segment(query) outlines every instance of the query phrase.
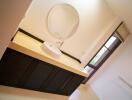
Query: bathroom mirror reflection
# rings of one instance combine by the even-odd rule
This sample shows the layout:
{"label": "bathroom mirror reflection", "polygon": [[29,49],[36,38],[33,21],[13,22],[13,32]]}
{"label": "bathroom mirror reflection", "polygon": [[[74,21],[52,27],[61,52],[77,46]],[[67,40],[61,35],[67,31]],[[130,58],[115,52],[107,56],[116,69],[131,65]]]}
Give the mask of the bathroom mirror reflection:
{"label": "bathroom mirror reflection", "polygon": [[49,33],[54,37],[60,40],[64,40],[64,39],[68,38],[74,34],[78,26],[79,22],[79,17],[78,13],[75,8],[74,9],[71,5],[67,4],[58,4],[56,5],[50,9],[50,10],[47,17],[47,25]]}

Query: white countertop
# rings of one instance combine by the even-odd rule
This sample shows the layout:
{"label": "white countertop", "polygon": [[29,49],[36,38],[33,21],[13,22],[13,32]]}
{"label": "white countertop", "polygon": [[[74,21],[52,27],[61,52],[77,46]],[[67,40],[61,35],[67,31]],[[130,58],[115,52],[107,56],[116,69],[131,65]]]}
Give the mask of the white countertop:
{"label": "white countertop", "polygon": [[32,38],[27,35],[24,34],[20,32],[18,32],[13,40],[14,41],[11,41],[8,47],[15,50],[30,56],[40,60],[51,64],[61,68],[69,71],[80,75],[86,77],[88,77],[89,74],[84,70],[82,70],[81,66],[80,68],[81,64],[79,62],[72,58],[64,54],[63,54],[58,58],[54,58],[46,53],[41,47],[42,43]]}

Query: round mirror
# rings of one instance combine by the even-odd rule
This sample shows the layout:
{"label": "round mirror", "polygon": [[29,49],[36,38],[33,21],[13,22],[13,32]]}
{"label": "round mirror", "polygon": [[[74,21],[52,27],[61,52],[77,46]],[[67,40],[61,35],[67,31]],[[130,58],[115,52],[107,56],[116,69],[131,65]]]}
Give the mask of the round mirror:
{"label": "round mirror", "polygon": [[59,4],[50,9],[49,13],[48,14],[47,20],[48,30],[52,36],[53,36],[58,39],[63,40],[69,37],[74,34],[78,26],[79,22],[79,16],[75,8],[74,9],[71,5],[67,4]]}

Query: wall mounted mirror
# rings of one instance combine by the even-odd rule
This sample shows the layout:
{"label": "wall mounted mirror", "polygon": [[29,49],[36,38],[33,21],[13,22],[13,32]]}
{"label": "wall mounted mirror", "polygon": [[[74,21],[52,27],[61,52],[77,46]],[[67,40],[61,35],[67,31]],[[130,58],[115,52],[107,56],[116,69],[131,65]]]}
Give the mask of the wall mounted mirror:
{"label": "wall mounted mirror", "polygon": [[75,8],[68,4],[58,4],[56,5],[50,9],[50,10],[47,17],[47,25],[49,33],[54,37],[58,39],[63,41],[64,39],[68,38],[74,34],[78,26],[79,22],[79,15]]}

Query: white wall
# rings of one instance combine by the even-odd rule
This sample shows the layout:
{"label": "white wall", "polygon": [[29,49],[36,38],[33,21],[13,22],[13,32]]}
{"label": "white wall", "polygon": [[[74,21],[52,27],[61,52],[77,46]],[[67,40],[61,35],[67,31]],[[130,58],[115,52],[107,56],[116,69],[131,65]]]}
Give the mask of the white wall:
{"label": "white wall", "polygon": [[[102,33],[111,23],[115,18],[117,16],[113,15],[113,14],[107,5],[104,0],[46,0],[48,1],[42,0],[34,0],[26,16],[23,20],[20,26],[22,28],[40,38],[46,40],[52,40],[54,41],[55,39],[49,35],[46,25],[46,20],[47,14],[50,8],[57,4],[62,3],[66,3],[70,4],[74,7],[75,7],[79,14],[80,22],[79,21],[79,26],[75,34],[70,38],[65,41],[61,49],[70,54],[71,54],[77,58],[79,58],[80,59],[82,55],[83,55],[88,51],[86,50],[90,49],[97,40],[98,37],[101,37],[99,36],[105,33]],[[58,18],[59,20],[59,15]]]}
{"label": "white wall", "polygon": [[106,0],[109,6],[110,8],[111,6],[111,8],[116,15],[120,17],[124,22],[125,20],[125,22],[131,33],[132,33],[132,9],[131,11],[132,7],[132,0]]}
{"label": "white wall", "polygon": [[[92,87],[94,91],[101,100],[131,100],[132,96],[132,90],[125,84],[119,79],[119,75],[120,76],[126,80],[131,86],[132,84],[132,66],[131,68],[132,62],[132,35],[130,35],[124,43],[119,47],[117,49],[103,65],[92,78],[88,83],[91,84]],[[107,1],[115,14],[121,18],[121,20],[124,20],[130,32],[132,33],[132,19],[131,21],[132,15],[131,11],[132,7],[132,3],[131,0],[107,0]]]}
{"label": "white wall", "polygon": [[1,58],[5,50],[9,43],[9,42],[14,34],[18,26],[26,11],[28,7],[31,2],[31,0],[0,0],[0,58]]}
{"label": "white wall", "polygon": [[65,41],[64,45],[62,45],[63,50],[67,52],[80,59],[81,59],[82,55],[85,55],[93,46],[97,41],[99,37],[103,34],[104,34],[103,32],[111,23],[115,18],[115,17],[104,1],[105,0],[87,0],[87,2],[84,2],[84,4],[82,0],[81,1],[79,5],[80,7],[80,20],[79,27],[75,35],[69,39]]}
{"label": "white wall", "polygon": [[89,84],[91,84],[92,87],[97,96],[101,99],[99,100],[131,100],[132,96],[132,89],[130,88],[119,79],[119,75],[120,76],[126,80],[131,86],[132,84],[132,66],[131,68],[132,62],[132,43],[132,35],[130,35],[125,42],[121,45],[117,49],[104,64],[98,71],[90,81]]}

